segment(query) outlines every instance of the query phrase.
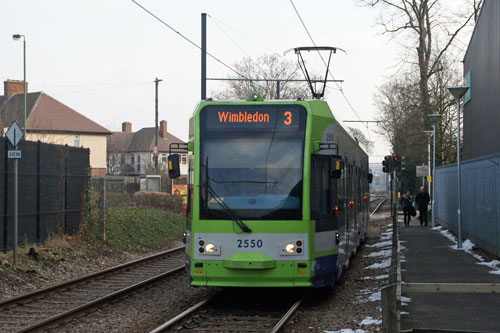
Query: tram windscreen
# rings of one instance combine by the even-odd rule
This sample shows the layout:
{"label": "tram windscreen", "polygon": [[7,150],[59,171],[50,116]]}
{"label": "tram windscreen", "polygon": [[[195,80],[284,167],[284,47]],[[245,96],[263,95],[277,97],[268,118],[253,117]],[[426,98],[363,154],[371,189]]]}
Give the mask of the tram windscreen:
{"label": "tram windscreen", "polygon": [[216,105],[204,107],[200,115],[201,141],[200,166],[200,219],[228,219],[227,207],[241,219],[267,220],[302,219],[302,192],[304,141],[306,117],[306,110],[300,105]]}

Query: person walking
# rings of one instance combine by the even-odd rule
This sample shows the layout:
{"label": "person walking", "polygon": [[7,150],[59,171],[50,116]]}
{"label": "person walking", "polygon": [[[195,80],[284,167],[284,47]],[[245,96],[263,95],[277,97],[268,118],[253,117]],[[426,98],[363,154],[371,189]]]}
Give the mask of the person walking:
{"label": "person walking", "polygon": [[401,202],[400,202],[403,209],[404,217],[404,222],[405,226],[409,226],[411,218],[411,214],[410,211],[412,203],[412,199],[410,191],[407,191],[403,197],[402,196]]}
{"label": "person walking", "polygon": [[429,193],[426,191],[424,186],[420,187],[420,193],[418,193],[415,199],[416,204],[417,202],[419,212],[420,224],[422,226],[427,226],[428,222],[427,218],[428,206],[430,199]]}

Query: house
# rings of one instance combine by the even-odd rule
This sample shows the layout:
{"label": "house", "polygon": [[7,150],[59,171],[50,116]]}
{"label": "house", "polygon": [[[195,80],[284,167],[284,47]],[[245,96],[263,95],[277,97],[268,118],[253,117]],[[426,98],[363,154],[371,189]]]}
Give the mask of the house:
{"label": "house", "polygon": [[[27,134],[26,140],[65,145],[89,148],[90,155],[91,175],[96,176],[104,176],[106,172],[106,137],[112,133],[105,128],[43,92],[27,92],[26,120],[27,124],[26,130]],[[7,80],[4,84],[4,95],[0,97],[0,128],[5,131],[15,119],[21,128],[24,128],[24,86],[23,81]]]}
{"label": "house", "polygon": [[[143,128],[136,132],[132,132],[132,124],[129,122],[122,122],[122,132],[115,132],[108,137],[107,149],[108,151],[108,173],[118,175],[144,175],[153,171],[154,165],[153,147],[155,146],[155,127]],[[167,167],[167,160],[170,143],[184,143],[184,141],[167,132],[167,121],[161,120],[158,132],[158,160],[160,169]],[[181,153],[181,175],[187,175],[188,170],[187,155]]]}

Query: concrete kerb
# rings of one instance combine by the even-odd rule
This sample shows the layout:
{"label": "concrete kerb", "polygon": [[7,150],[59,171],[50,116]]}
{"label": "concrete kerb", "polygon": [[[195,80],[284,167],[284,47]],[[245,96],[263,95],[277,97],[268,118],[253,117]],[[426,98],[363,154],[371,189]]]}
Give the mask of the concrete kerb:
{"label": "concrete kerb", "polygon": [[400,250],[397,217],[393,221],[392,250],[391,261],[391,265],[389,273],[389,285],[381,289],[382,313],[382,332],[389,333],[400,332],[400,324],[401,316],[400,318],[401,300],[401,273]]}

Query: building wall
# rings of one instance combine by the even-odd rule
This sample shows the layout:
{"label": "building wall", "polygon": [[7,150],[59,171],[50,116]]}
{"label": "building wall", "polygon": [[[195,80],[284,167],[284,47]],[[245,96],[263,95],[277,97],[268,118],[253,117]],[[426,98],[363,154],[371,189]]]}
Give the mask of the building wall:
{"label": "building wall", "polygon": [[464,106],[463,149],[463,159],[469,159],[500,152],[500,95],[500,19],[500,0],[485,0],[479,19],[471,39],[464,61],[464,73],[465,77],[470,72],[471,81],[470,94],[471,99]]}
{"label": "building wall", "polygon": [[74,139],[77,134],[71,134],[65,133],[61,134],[57,133],[27,133],[27,141],[36,141],[40,140],[41,142],[54,144],[67,145],[71,147],[82,147],[90,149],[90,165],[92,169],[102,169],[106,170],[107,165],[106,162],[106,135],[94,135],[84,134],[78,135],[78,140]]}
{"label": "building wall", "polygon": [[[114,170],[113,174],[121,174],[128,169],[124,166],[132,167],[133,167],[135,174],[145,175],[149,167],[154,167],[154,163],[153,154],[149,152],[135,152],[133,153],[110,153],[108,162],[111,167],[112,168],[108,168],[108,172],[112,173],[110,169]],[[160,152],[159,157],[159,168],[167,169],[167,158],[168,154]],[[181,162],[180,167],[181,171],[181,175],[187,175],[188,171],[187,156],[185,159],[181,158]],[[125,166],[121,165],[124,158],[125,162]],[[140,163],[137,163],[138,160],[138,156],[140,156]]]}
{"label": "building wall", "polygon": [[[474,244],[491,253],[500,256],[500,153],[479,158],[469,160],[461,164],[461,200],[462,234],[464,239],[470,239]],[[457,234],[458,216],[457,212],[458,206],[458,184],[456,164],[436,168],[435,186],[436,208],[436,218],[437,222]]]}

